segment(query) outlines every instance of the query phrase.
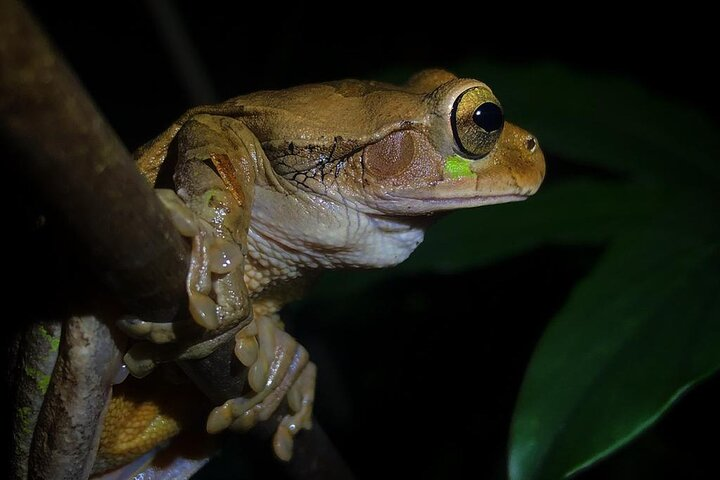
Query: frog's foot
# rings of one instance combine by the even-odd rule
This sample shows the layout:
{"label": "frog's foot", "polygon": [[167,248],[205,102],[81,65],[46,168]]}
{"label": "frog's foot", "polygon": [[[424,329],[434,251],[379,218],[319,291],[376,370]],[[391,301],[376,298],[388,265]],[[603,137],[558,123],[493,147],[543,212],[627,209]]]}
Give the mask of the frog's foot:
{"label": "frog's foot", "polygon": [[[192,239],[192,247],[189,271],[186,284],[189,301],[189,310],[195,322],[207,330],[214,330],[229,320],[242,317],[241,312],[232,312],[237,309],[232,304],[218,305],[218,297],[236,300],[241,297],[243,292],[234,293],[229,292],[238,281],[226,280],[224,285],[217,278],[237,271],[242,263],[243,253],[238,245],[218,236],[209,223],[196,215],[172,189],[157,189],[156,193],[168,211],[173,224],[181,235]],[[183,327],[174,322],[158,323],[132,318],[120,320],[119,325],[123,331],[134,338],[147,340],[157,344],[176,342]]]}
{"label": "frog's foot", "polygon": [[315,386],[316,366],[309,361],[308,352],[291,336],[285,332],[279,324],[277,317],[273,316],[259,316],[235,335],[236,342],[235,353],[240,362],[249,367],[248,383],[253,392],[245,396],[229,400],[212,411],[208,418],[206,430],[210,433],[217,433],[227,428],[244,431],[249,429],[259,422],[268,420],[285,398],[290,412],[282,418],[273,439],[274,453],[281,459],[287,461],[292,457],[293,438],[302,428],[310,429]]}
{"label": "frog's foot", "polygon": [[288,461],[292,457],[293,447],[293,437],[302,429],[312,429],[312,410],[314,399],[316,376],[316,365],[309,361],[297,379],[290,388],[287,394],[287,401],[291,414],[285,415],[279,425],[273,438],[273,450],[280,460]]}
{"label": "frog's foot", "polygon": [[[174,225],[183,236],[192,237],[192,248],[190,266],[186,286],[189,299],[190,313],[197,324],[209,330],[217,329],[220,322],[218,317],[224,317],[222,310],[224,306],[217,303],[216,299],[224,293],[218,291],[218,286],[213,279],[213,275],[224,275],[236,272],[242,263],[243,253],[238,245],[217,235],[211,225],[205,220],[197,216],[174,191],[159,189],[157,194],[168,210]],[[216,191],[216,196],[223,193]]]}
{"label": "frog's foot", "polygon": [[176,322],[164,322],[160,323],[144,321],[135,317],[126,317],[118,320],[118,325],[121,330],[133,338],[147,340],[155,344],[161,344],[175,342],[178,336]]}

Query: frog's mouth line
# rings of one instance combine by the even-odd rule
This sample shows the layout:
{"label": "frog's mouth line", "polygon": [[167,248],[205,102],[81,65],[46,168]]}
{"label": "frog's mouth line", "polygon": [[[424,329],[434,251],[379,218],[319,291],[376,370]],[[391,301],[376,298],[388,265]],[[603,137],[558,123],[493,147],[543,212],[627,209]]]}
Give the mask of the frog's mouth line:
{"label": "frog's mouth line", "polygon": [[529,198],[530,194],[511,194],[489,195],[477,195],[461,196],[447,197],[417,196],[390,194],[389,196],[399,199],[435,203],[446,203],[450,202],[454,203],[461,202],[473,202],[477,200],[482,201],[478,204],[492,204],[519,201]]}
{"label": "frog's mouth line", "polygon": [[516,194],[485,195],[445,197],[414,197],[409,195],[405,196],[390,193],[389,197],[391,197],[399,203],[405,202],[409,203],[408,209],[405,213],[411,212],[414,214],[426,214],[443,211],[466,208],[472,208],[482,206],[514,202],[526,200],[530,195]]}

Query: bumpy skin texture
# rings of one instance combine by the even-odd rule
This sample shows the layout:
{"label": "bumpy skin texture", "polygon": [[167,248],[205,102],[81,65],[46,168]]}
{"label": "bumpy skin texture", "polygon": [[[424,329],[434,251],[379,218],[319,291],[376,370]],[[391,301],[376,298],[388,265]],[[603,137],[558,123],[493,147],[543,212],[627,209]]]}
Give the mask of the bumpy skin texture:
{"label": "bumpy skin texture", "polygon": [[[129,379],[114,388],[112,401],[105,416],[104,425],[100,440],[99,451],[102,453],[93,467],[96,472],[102,472],[128,464],[145,453],[176,435],[183,429],[198,429],[195,406],[205,404],[199,392],[195,392],[186,385],[171,385],[155,379],[145,382],[139,380]],[[179,403],[178,398],[184,399]]]}
{"label": "bumpy skin texture", "polygon": [[[538,190],[545,173],[544,159],[535,137],[515,126],[488,114],[501,110],[489,87],[476,80],[460,79],[445,71],[431,70],[416,74],[405,86],[351,80],[254,93],[212,106],[195,107],[136,154],[140,170],[159,191],[179,231],[193,242],[192,259],[187,285],[193,323],[160,325],[134,320],[121,325],[128,334],[142,340],[125,357],[134,374],[147,374],[159,361],[201,357],[232,336],[238,361],[249,368],[247,394],[215,408],[208,418],[207,429],[212,433],[228,428],[243,430],[270,416],[281,402],[288,402],[290,414],[282,421],[274,440],[275,453],[286,460],[292,453],[292,435],[311,424],[315,369],[304,348],[285,332],[277,314],[282,305],[300,295],[308,272],[338,268],[375,268],[391,266],[403,261],[421,242],[432,213],[524,199]],[[115,455],[101,451],[99,456]]]}

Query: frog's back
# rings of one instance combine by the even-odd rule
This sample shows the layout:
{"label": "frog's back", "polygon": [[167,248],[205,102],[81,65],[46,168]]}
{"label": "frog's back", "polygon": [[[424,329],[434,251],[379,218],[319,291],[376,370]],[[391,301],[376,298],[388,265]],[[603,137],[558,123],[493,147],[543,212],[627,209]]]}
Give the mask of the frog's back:
{"label": "frog's back", "polygon": [[260,141],[268,158],[276,158],[308,149],[333,151],[335,155],[341,155],[359,146],[366,145],[386,136],[389,132],[412,126],[420,128],[429,121],[427,107],[423,101],[435,87],[456,77],[442,70],[429,70],[416,75],[406,84],[401,86],[375,81],[345,80],[299,86],[281,90],[256,92],[236,97],[219,104],[200,106],[190,109],[157,138],[140,148],[135,154],[139,169],[153,185],[168,148],[177,133],[187,121],[195,115],[206,114],[231,117],[241,119]]}
{"label": "frog's back", "polygon": [[402,87],[380,82],[351,80],[306,85],[282,90],[257,92],[231,99],[222,104],[245,122],[263,144],[272,147],[281,140],[299,145],[308,144],[319,145],[334,142],[337,137],[362,143],[370,141],[368,131],[374,134],[396,128],[406,122],[425,122],[426,109],[422,105],[423,94]]}

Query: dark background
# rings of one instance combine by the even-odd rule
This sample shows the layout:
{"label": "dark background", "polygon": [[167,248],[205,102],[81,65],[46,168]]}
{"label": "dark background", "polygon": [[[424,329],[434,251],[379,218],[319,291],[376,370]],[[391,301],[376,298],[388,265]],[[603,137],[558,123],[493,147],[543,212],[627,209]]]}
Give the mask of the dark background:
{"label": "dark background", "polygon": [[[594,74],[616,73],[634,79],[661,95],[691,103],[715,116],[718,103],[716,68],[716,28],[708,12],[686,8],[667,11],[659,7],[631,11],[621,5],[591,4],[555,11],[545,6],[534,7],[483,5],[458,6],[434,4],[427,10],[405,5],[410,11],[354,3],[331,9],[314,8],[302,3],[283,7],[236,2],[154,1],[113,3],[95,2],[75,5],[57,2],[30,1],[31,6],[131,149],[145,142],[197,101],[184,88],[185,76],[180,73],[168,51],[163,24],[172,23],[162,5],[170,4],[185,32],[193,51],[184,50],[184,55],[198,55],[218,100],[256,90],[280,88],[308,82],[345,78],[371,78],[389,70],[448,67],[470,58],[487,58],[503,62],[560,62]],[[618,112],[618,123],[623,121],[624,112]]]}
{"label": "dark background", "polygon": [[[503,11],[484,5],[435,4],[425,10],[411,2],[396,11],[364,4],[338,4],[335,8],[314,10],[302,3],[287,7],[223,2],[100,2],[84,5],[31,1],[30,6],[131,150],[156,135],[188,107],[252,91],[348,77],[367,78],[430,67],[447,67],[475,57],[505,63],[557,62],[593,75],[617,74],[641,84],[657,95],[689,104],[717,118],[718,99],[713,27],[709,13],[690,8],[665,12],[659,7],[631,13],[623,5],[579,4],[553,13],[546,4],[532,7],[509,5]],[[602,249],[547,247],[490,267],[457,275],[422,275],[390,279],[370,291],[351,308],[314,300],[289,307],[285,317],[320,367],[316,416],[361,478],[392,472],[424,478],[457,478],[471,472],[477,477],[502,478],[505,469],[507,433],[515,399],[530,354],[545,325],[566,299],[575,282],[592,268]],[[715,450],[703,440],[703,433],[712,435],[719,423],[716,411],[720,389],[717,379],[686,396],[661,423],[628,448],[580,478],[698,478],[713,472]],[[224,454],[207,468],[203,478],[266,478],[280,475],[270,458],[269,447],[230,437]],[[574,172],[548,151],[551,180]],[[483,300],[470,305],[437,300],[483,290]],[[193,56],[200,60],[200,79],[194,81],[180,64]],[[170,32],[178,27],[186,44],[174,58]],[[626,113],[618,110],[617,121],[623,123]],[[463,321],[480,316],[481,324]],[[439,333],[451,341],[438,342]]]}

